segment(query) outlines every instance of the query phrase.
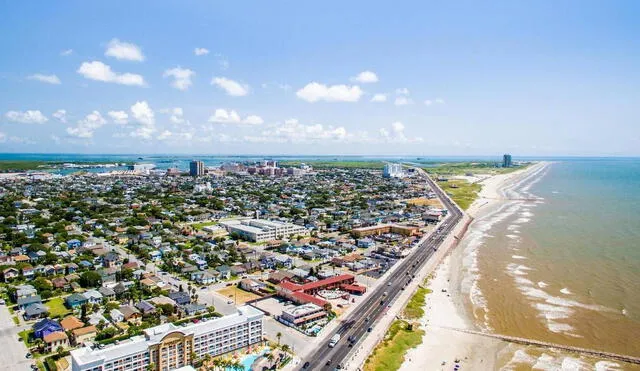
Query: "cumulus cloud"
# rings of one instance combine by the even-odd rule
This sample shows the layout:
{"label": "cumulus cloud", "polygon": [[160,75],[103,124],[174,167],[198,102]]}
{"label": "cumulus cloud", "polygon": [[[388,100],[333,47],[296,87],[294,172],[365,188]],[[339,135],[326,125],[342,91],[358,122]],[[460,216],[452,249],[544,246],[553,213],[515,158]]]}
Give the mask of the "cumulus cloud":
{"label": "cumulus cloud", "polygon": [[71,49],[67,49],[60,52],[61,57],[62,56],[71,56],[69,55],[73,54],[73,50]]}
{"label": "cumulus cloud", "polygon": [[259,125],[264,122],[260,116],[254,115],[249,115],[244,118],[242,118],[236,111],[232,110],[229,111],[225,109],[216,109],[213,115],[209,117],[208,121],[213,123],[230,124],[236,124]]}
{"label": "cumulus cloud", "polygon": [[409,95],[410,93],[409,89],[405,87],[406,88],[400,88],[396,89],[396,94],[399,95]]}
{"label": "cumulus cloud", "polygon": [[184,118],[184,113],[182,108],[180,107],[175,107],[170,111],[171,115],[170,117],[170,121],[175,124],[183,124],[187,121]]}
{"label": "cumulus cloud", "polygon": [[108,43],[107,48],[105,52],[105,56],[113,57],[119,60],[144,61],[145,58],[141,51],[140,47],[132,43],[126,42],[121,41],[115,38]]}
{"label": "cumulus cloud", "polygon": [[50,84],[61,84],[61,80],[54,74],[50,75],[38,74],[34,74],[27,77],[30,80],[34,80]]}
{"label": "cumulus cloud", "polygon": [[214,77],[211,82],[212,85],[215,85],[224,90],[228,95],[233,96],[246,96],[249,92],[249,86],[227,78],[225,77]]}
{"label": "cumulus cloud", "polygon": [[130,109],[132,118],[138,125],[136,129],[129,134],[133,137],[138,137],[147,140],[152,138],[152,134],[156,131],[155,122],[155,116],[154,112],[146,101],[140,101],[132,105]]}
{"label": "cumulus cloud", "polygon": [[117,73],[111,70],[111,67],[99,61],[94,61],[90,62],[83,62],[76,72],[91,80],[127,85],[141,86],[145,85],[144,79],[141,75],[129,73]]}
{"label": "cumulus cloud", "polygon": [[48,118],[44,115],[38,110],[29,110],[25,111],[10,111],[6,112],[5,116],[9,121],[14,122],[28,124],[42,124],[48,121]]}
{"label": "cumulus cloud", "polygon": [[276,125],[265,130],[258,135],[245,136],[244,140],[249,142],[258,143],[274,142],[283,143],[287,142],[296,143],[321,142],[329,141],[338,142],[345,141],[350,137],[347,131],[344,127],[325,126],[321,124],[312,124],[308,125],[302,124],[296,119],[287,119],[284,123]]}
{"label": "cumulus cloud", "polygon": [[125,111],[119,110],[121,111],[109,111],[107,115],[111,118],[114,123],[122,125],[127,124],[128,122],[129,115]]}
{"label": "cumulus cloud", "polygon": [[417,142],[421,142],[424,140],[420,137],[416,137],[408,138],[405,134],[405,126],[402,122],[396,121],[391,124],[391,129],[383,128],[379,130],[380,135],[385,142],[402,143]]}
{"label": "cumulus cloud", "polygon": [[351,81],[362,83],[374,83],[379,81],[378,77],[374,72],[370,71],[364,71],[353,77],[352,76]]}
{"label": "cumulus cloud", "polygon": [[316,82],[312,82],[296,92],[297,97],[311,103],[320,101],[335,102],[358,102],[363,93],[363,92],[359,86],[335,85],[329,86]]}
{"label": "cumulus cloud", "polygon": [[370,101],[373,102],[386,102],[387,100],[387,96],[386,94],[382,94],[378,93],[380,94],[375,94]]}
{"label": "cumulus cloud", "polygon": [[189,141],[193,139],[193,133],[187,132],[176,133],[168,130],[164,130],[155,138],[158,140],[163,141],[168,140],[170,139],[174,141],[178,140],[185,141]]}
{"label": "cumulus cloud", "polygon": [[52,115],[55,119],[62,123],[66,123],[67,121],[67,116],[66,118],[67,113],[66,110],[62,109],[58,109],[60,110],[55,111]]}
{"label": "cumulus cloud", "polygon": [[195,75],[195,72],[189,69],[184,69],[179,66],[172,69],[169,69],[164,72],[163,77],[172,77],[173,81],[171,84],[173,87],[179,90],[187,90],[192,84],[191,78]]}
{"label": "cumulus cloud", "polygon": [[201,56],[209,54],[209,50],[205,48],[195,48],[194,50],[194,54],[197,56]]}
{"label": "cumulus cloud", "polygon": [[76,127],[66,127],[67,134],[73,137],[84,139],[92,138],[95,130],[105,125],[107,121],[103,118],[99,111],[94,111],[89,114],[83,119],[78,121]]}
{"label": "cumulus cloud", "polygon": [[394,103],[397,106],[401,106],[413,104],[413,101],[409,98],[404,96],[400,96],[395,98]]}

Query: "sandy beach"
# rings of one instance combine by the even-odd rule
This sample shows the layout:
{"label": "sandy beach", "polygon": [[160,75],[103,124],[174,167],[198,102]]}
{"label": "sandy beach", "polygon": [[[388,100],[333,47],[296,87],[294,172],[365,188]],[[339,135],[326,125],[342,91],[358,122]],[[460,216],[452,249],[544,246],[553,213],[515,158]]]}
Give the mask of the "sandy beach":
{"label": "sandy beach", "polygon": [[[498,354],[507,344],[499,340],[458,331],[453,329],[476,329],[464,306],[465,299],[459,289],[462,278],[462,253],[456,247],[440,264],[426,287],[434,291],[426,296],[425,315],[420,321],[426,332],[421,345],[407,353],[400,371],[425,370],[453,370],[457,363],[460,370],[491,370],[496,369]],[[545,166],[545,163],[538,163],[527,168],[507,174],[491,176],[479,176],[475,179],[483,186],[478,198],[466,212],[473,217],[478,216],[505,197],[501,190]]]}

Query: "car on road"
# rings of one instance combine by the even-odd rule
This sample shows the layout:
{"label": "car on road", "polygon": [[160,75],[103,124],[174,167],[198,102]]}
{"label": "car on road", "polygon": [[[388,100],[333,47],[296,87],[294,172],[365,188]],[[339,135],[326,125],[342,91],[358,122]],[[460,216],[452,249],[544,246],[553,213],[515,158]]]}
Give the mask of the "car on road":
{"label": "car on road", "polygon": [[232,300],[227,300],[227,304],[232,304],[235,302]]}
{"label": "car on road", "polygon": [[331,359],[330,359],[328,360],[327,360],[326,364],[328,367],[331,363]]}
{"label": "car on road", "polygon": [[367,330],[367,332],[372,332],[372,327],[369,327]]}
{"label": "car on road", "polygon": [[304,369],[308,369],[310,365],[310,362],[306,361],[308,362],[305,362],[302,368]]}
{"label": "car on road", "polygon": [[5,305],[6,303],[4,299],[0,299],[0,305]]}
{"label": "car on road", "polygon": [[331,348],[335,347],[336,343],[337,344],[341,337],[339,333],[338,335],[337,333],[333,335],[330,340],[328,346]]}
{"label": "car on road", "polygon": [[29,359],[32,358],[32,354],[30,353],[26,353],[25,357]]}

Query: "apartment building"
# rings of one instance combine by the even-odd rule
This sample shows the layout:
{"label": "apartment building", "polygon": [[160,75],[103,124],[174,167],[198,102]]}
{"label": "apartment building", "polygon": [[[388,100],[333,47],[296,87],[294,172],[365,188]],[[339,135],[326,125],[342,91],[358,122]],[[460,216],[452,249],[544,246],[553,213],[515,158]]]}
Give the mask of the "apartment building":
{"label": "apartment building", "polygon": [[309,231],[305,227],[294,224],[260,219],[246,219],[244,220],[231,220],[220,222],[220,225],[224,226],[230,234],[235,233],[246,240],[254,242],[260,242],[274,240],[295,235],[308,235]]}
{"label": "apartment building", "polygon": [[72,365],[72,371],[146,371],[150,369],[157,371],[170,371],[189,365],[192,361],[192,353],[200,358],[206,355],[217,356],[255,344],[262,341],[262,326],[263,312],[249,306],[242,306],[233,314],[195,324],[190,324],[182,327],[169,323],[146,329],[143,335],[133,337],[116,345],[106,347],[102,349],[94,349],[86,347],[71,351]]}
{"label": "apartment building", "polygon": [[302,305],[289,307],[284,309],[279,319],[282,322],[290,326],[294,326],[294,327],[309,323],[315,322],[327,316],[325,309],[313,303],[308,303]]}

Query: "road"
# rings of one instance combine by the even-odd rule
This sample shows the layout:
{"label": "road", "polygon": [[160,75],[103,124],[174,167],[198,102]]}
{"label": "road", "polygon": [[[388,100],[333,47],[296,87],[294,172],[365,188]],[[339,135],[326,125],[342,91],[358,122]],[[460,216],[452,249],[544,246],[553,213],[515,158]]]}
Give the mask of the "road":
{"label": "road", "polygon": [[29,370],[32,363],[32,360],[26,358],[25,356],[28,351],[24,343],[18,340],[18,333],[21,329],[16,326],[8,309],[5,305],[0,305],[0,370]]}
{"label": "road", "polygon": [[364,302],[345,319],[335,333],[342,335],[339,341],[333,349],[328,346],[330,336],[319,344],[318,350],[310,357],[302,361],[302,364],[309,361],[308,370],[331,369],[343,364],[352,349],[347,338],[352,337],[358,341],[368,335],[368,329],[375,326],[377,320],[395,300],[406,285],[413,277],[426,263],[448,235],[463,217],[463,213],[425,173],[426,181],[439,198],[449,213],[445,220],[416,250],[410,257],[399,262],[400,266],[381,283]]}

